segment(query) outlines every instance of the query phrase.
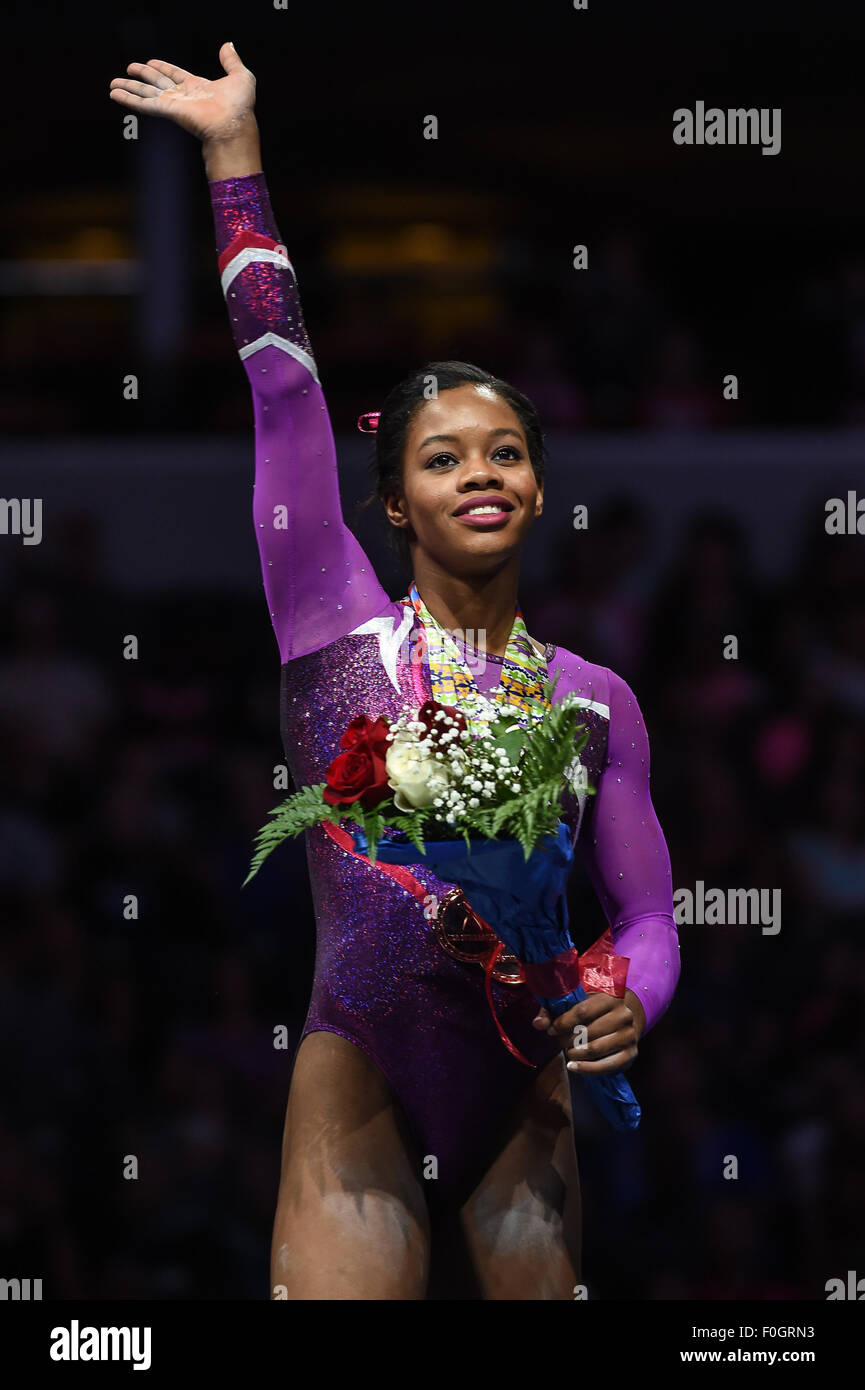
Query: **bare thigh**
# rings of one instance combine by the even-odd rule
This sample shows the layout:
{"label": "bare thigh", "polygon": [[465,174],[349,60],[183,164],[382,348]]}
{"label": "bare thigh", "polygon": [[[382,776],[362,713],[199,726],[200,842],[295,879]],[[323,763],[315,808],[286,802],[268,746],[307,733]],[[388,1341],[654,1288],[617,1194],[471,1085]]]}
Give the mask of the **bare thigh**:
{"label": "bare thigh", "polygon": [[581,1202],[577,1162],[573,1137],[568,1080],[562,1053],[545,1067],[521,1103],[504,1146],[461,1210],[461,1224],[467,1251],[483,1299],[546,1300],[572,1299],[580,1276]]}
{"label": "bare thigh", "polygon": [[271,1253],[271,1297],[287,1299],[424,1299],[429,1268],[429,1223],[425,1198],[402,1116],[390,1086],[370,1058],[346,1038],[327,1032],[313,1032],[303,1040],[296,1057],[287,1107],[282,1150],[282,1167]]}

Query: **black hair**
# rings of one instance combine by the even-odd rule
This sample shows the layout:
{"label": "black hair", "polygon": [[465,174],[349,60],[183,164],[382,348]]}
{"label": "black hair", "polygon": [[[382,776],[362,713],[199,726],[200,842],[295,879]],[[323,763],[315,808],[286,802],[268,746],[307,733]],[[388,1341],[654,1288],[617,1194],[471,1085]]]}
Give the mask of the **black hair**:
{"label": "black hair", "polygon": [[[528,397],[504,380],[471,363],[450,360],[430,362],[410,373],[389,392],[382,404],[375,436],[374,452],[370,464],[374,488],[368,503],[399,491],[402,485],[405,441],[413,418],[419,408],[445,391],[466,384],[484,385],[495,391],[515,412],[525,433],[531,463],[538,484],[543,482],[546,462],[546,453],[537,410]],[[408,540],[402,528],[389,525],[390,539],[397,556],[407,570],[411,564]]]}

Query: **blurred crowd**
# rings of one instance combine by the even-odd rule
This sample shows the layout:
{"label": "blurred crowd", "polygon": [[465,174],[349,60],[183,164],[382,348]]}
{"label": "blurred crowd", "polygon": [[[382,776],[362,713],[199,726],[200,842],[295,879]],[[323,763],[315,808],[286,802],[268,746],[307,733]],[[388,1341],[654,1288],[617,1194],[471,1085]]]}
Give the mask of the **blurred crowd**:
{"label": "blurred crowd", "polygon": [[[513,382],[534,400],[547,429],[706,431],[742,427],[861,426],[865,423],[865,260],[853,251],[797,275],[792,289],[780,269],[751,285],[743,266],[712,274],[678,265],[663,230],[644,240],[627,226],[611,227],[590,238],[588,268],[574,271],[561,248],[483,228],[487,260],[470,295],[457,268],[408,263],[388,278],[348,271],[336,261],[320,230],[292,227],[292,192],[275,181],[270,189],[279,227],[293,255],[310,334],[337,432],[350,429],[361,412],[379,407],[382,382],[395,383],[408,364],[457,355]],[[133,428],[208,432],[250,428],[248,386],[242,373],[226,374],[215,392],[214,373],[225,368],[227,327],[204,188],[197,205],[199,238],[183,282],[188,292],[154,360],[142,326],[149,299],[103,294],[31,298],[7,286],[0,349],[0,423],[7,432],[69,432],[112,433]],[[45,339],[52,341],[54,370],[47,376],[38,365]],[[125,388],[129,372],[140,378],[134,401]],[[146,285],[159,269],[141,261],[140,272]],[[136,251],[117,232],[115,239],[130,258]]]}
{"label": "blurred crowd", "polygon": [[[276,801],[271,770],[283,760],[278,729],[278,656],[262,598],[209,591],[168,599],[122,593],[109,581],[100,529],[87,514],[68,514],[59,543],[19,554],[0,651],[0,992],[0,1239],[5,1277],[42,1278],[45,1298],[264,1298],[290,1063],[305,1015],[314,956],[314,926],[302,844],[284,845],[243,892],[253,834]],[[530,631],[618,670],[639,694],[652,742],[654,800],[671,849],[674,884],[781,888],[784,916],[776,936],[755,925],[680,927],[682,980],[672,1007],[645,1040],[631,1075],[646,1117],[636,1136],[612,1136],[587,1110],[576,1115],[584,1208],[585,1281],[591,1298],[822,1298],[825,1281],[856,1267],[865,1233],[865,1097],[860,1080],[865,1053],[865,823],[865,552],[858,537],[826,537],[820,511],[795,544],[790,571],[773,586],[760,581],[738,521],[720,513],[692,516],[666,572],[653,573],[651,530],[638,502],[614,497],[585,533],[561,532],[550,577],[522,599]],[[575,881],[571,913],[588,943],[602,924],[591,890]],[[726,635],[738,637],[738,659],[722,658]],[[138,659],[125,659],[129,635],[138,637]],[[288,1046],[272,1045],[282,1025]]]}

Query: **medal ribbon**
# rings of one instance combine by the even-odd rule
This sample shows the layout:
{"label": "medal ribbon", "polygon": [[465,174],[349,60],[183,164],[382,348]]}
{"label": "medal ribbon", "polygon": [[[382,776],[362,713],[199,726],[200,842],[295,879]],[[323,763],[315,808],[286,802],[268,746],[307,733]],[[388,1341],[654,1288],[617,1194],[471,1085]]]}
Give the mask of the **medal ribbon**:
{"label": "medal ribbon", "polygon": [[[442,704],[460,706],[463,701],[470,707],[472,699],[480,693],[465,658],[451,634],[430,614],[419,594],[416,583],[412,580],[408,599],[402,602],[411,604],[422,626],[426,660],[429,671],[432,697]],[[512,706],[531,718],[539,718],[549,710],[551,704],[544,694],[544,684],[548,678],[547,663],[536,651],[529,638],[521,608],[517,605],[512,629],[506,648],[500,681],[501,694],[492,698],[497,702]]]}

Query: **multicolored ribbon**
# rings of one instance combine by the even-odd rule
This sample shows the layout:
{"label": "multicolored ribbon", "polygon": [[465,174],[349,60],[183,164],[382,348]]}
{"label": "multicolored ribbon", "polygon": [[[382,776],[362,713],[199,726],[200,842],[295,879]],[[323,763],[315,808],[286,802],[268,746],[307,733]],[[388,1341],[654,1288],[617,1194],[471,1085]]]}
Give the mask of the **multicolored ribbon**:
{"label": "multicolored ribbon", "polygon": [[[423,628],[424,656],[429,670],[432,697],[442,704],[453,705],[470,704],[480,693],[466,660],[453,637],[429,612],[419,594],[416,583],[412,580],[408,599],[402,601],[411,604]],[[539,656],[529,637],[520,606],[516,605],[514,622],[505,653],[500,681],[501,693],[493,698],[498,702],[511,705],[525,715],[538,719],[549,711],[550,703],[544,692],[544,685],[548,678],[547,663],[543,656]]]}

